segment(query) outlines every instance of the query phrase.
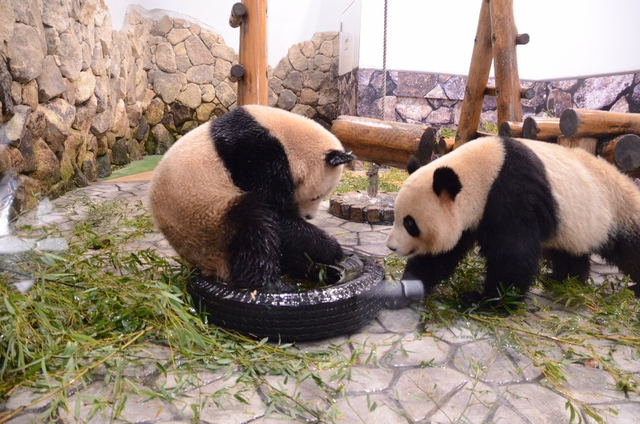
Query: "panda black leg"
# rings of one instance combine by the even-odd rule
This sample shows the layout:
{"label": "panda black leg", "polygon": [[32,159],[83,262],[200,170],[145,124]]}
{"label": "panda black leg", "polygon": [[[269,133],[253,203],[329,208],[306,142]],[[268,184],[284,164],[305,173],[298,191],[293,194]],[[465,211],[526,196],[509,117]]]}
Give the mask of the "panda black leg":
{"label": "panda black leg", "polygon": [[590,256],[586,254],[584,255],[573,255],[563,251],[553,249],[548,251],[549,258],[551,263],[552,271],[549,277],[557,281],[562,281],[568,278],[577,277],[582,283],[586,282],[589,277],[590,265]]}
{"label": "panda black leg", "polygon": [[640,297],[640,232],[629,231],[609,241],[598,253],[608,262],[617,266],[621,272],[629,276],[635,284],[629,288],[634,292],[636,297]]}
{"label": "panda black leg", "polygon": [[314,263],[333,265],[338,263],[344,256],[342,249],[337,240],[319,228],[297,216],[293,216],[286,218],[279,217],[279,236],[282,246],[282,255],[281,264],[283,272],[295,278],[311,278]]}
{"label": "panda black leg", "polygon": [[263,202],[252,194],[247,194],[229,213],[230,225],[237,230],[229,244],[230,281],[235,287],[246,288],[254,288],[282,292],[286,289],[280,278],[280,238],[278,234],[278,226],[276,214]]}
{"label": "panda black leg", "polygon": [[486,259],[486,275],[483,293],[467,293],[462,296],[463,301],[470,304],[479,304],[482,300],[493,299],[499,299],[504,292],[512,288],[522,295],[526,294],[536,277],[539,267],[539,263],[541,256],[541,249],[539,237],[532,235],[528,237],[519,234],[520,238],[500,239],[496,237],[488,243],[482,244],[480,252]]}
{"label": "panda black leg", "polygon": [[403,274],[402,280],[422,280],[426,294],[430,293],[439,282],[448,278],[453,274],[458,264],[468,253],[475,244],[475,240],[472,234],[468,233],[464,233],[456,246],[450,251],[442,254],[434,255],[418,255],[411,258],[407,261],[407,265]]}

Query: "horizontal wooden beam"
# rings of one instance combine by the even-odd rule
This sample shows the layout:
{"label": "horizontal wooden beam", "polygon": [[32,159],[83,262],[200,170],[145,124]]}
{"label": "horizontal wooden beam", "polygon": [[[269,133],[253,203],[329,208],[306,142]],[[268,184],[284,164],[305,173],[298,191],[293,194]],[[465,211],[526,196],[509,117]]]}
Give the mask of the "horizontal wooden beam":
{"label": "horizontal wooden beam", "polygon": [[518,34],[516,38],[516,44],[519,45],[525,45],[529,43],[530,39],[530,38],[529,34],[525,33],[521,33],[523,34]]}
{"label": "horizontal wooden beam", "polygon": [[232,7],[231,14],[229,20],[229,24],[232,28],[236,28],[240,26],[244,17],[246,13],[246,6],[241,3],[235,3]]}
{"label": "horizontal wooden beam", "polygon": [[245,73],[245,69],[243,65],[239,64],[235,64],[231,67],[230,71],[230,75],[229,78],[231,82],[237,82],[242,79]]}
{"label": "horizontal wooden beam", "polygon": [[640,170],[640,136],[633,134],[627,134],[616,137],[608,142],[607,142],[600,155],[608,161],[614,164],[621,170],[625,172],[632,172]]}
{"label": "horizontal wooden beam", "polygon": [[521,138],[523,133],[523,122],[505,121],[500,124],[499,129],[499,134],[500,136],[517,138]]}
{"label": "horizontal wooden beam", "polygon": [[586,137],[621,134],[640,134],[640,114],[632,113],[624,113],[604,111],[579,109],[567,109],[562,114],[560,118],[560,129],[565,136],[580,137]]}
{"label": "horizontal wooden beam", "polygon": [[[357,159],[382,165],[387,165],[405,169],[410,157],[417,156],[422,163],[430,157],[430,152],[434,149],[435,141],[432,128],[425,125],[386,121],[375,119],[343,115],[338,117],[333,123],[331,131],[341,142],[344,148],[353,152]],[[421,141],[427,145],[419,151]]]}
{"label": "horizontal wooden beam", "polygon": [[552,118],[534,117],[530,116],[524,119],[522,130],[522,136],[528,139],[550,141],[555,141],[557,137],[563,135],[560,130],[559,119],[557,118]]}
{"label": "horizontal wooden beam", "polygon": [[[535,90],[532,89],[534,88],[521,87],[520,90],[520,98],[525,99],[532,100],[535,96]],[[495,97],[498,93],[498,89],[494,86],[487,86],[485,89],[484,94],[489,96],[493,96]]]}

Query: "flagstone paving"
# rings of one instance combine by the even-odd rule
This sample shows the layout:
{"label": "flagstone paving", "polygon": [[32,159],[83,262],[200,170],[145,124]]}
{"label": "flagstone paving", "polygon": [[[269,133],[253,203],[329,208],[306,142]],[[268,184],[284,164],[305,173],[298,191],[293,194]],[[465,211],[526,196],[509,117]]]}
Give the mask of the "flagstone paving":
{"label": "flagstone paving", "polygon": [[[298,344],[301,350],[321,349],[331,345],[341,346],[347,356],[356,350],[360,353],[349,371],[351,377],[333,385],[328,374],[323,389],[309,379],[302,382],[287,380],[280,376],[269,376],[269,381],[305,401],[328,409],[332,406],[338,410],[337,420],[346,423],[474,423],[553,424],[570,422],[571,408],[566,407],[570,397],[575,410],[574,422],[597,422],[584,411],[587,404],[607,423],[640,423],[640,395],[616,389],[617,383],[600,363],[590,367],[586,361],[570,361],[563,367],[566,379],[558,388],[545,379],[543,366],[491,332],[469,320],[460,319],[447,325],[421,321],[421,305],[414,304],[401,310],[383,310],[376,319],[356,333],[325,340]],[[198,387],[190,387],[171,402],[156,398],[145,402],[144,387],[175,387],[178,379],[170,370],[166,375],[159,372],[156,363],[167,363],[171,354],[164,346],[148,345],[131,359],[126,371],[135,387],[129,387],[128,399],[115,422],[150,423],[273,423],[288,419],[297,422],[310,422],[311,416],[286,417],[272,412],[268,417],[262,389],[247,385],[243,402],[231,395],[219,404],[206,403],[196,418],[190,405],[200,403],[205,395],[234,385],[234,393],[238,388],[234,375],[200,374]],[[65,210],[80,196],[102,199],[146,200],[149,187],[148,181],[100,182],[63,196],[20,218],[21,222],[55,223],[61,228],[70,228],[74,219],[83,216],[80,209],[74,217]],[[570,352],[584,352],[587,358],[597,352],[610,360],[605,366],[614,367],[637,382],[640,378],[640,361],[637,348],[621,345],[595,336],[584,340],[583,346],[567,346],[559,336],[555,341],[552,336],[536,347],[545,358],[560,361]],[[363,255],[381,257],[390,253],[383,244],[390,227],[347,222],[327,214],[325,204],[319,216],[312,222],[324,228],[342,243]],[[69,410],[59,407],[62,424],[77,422],[71,411],[80,406],[79,415],[84,421],[91,412],[91,399],[111,390],[101,380],[68,393]],[[537,290],[529,297],[531,320],[574,314],[578,321],[588,317],[586,312],[562,309],[562,305],[555,305]],[[151,248],[170,256],[175,253],[160,234],[152,233],[132,244],[131,249]],[[0,412],[18,408],[38,398],[38,394],[20,388],[0,408]],[[48,404],[46,399],[8,421],[13,424],[35,422],[39,413]],[[617,270],[595,260],[593,278],[599,281]],[[110,422],[114,405],[92,417],[91,422]]]}

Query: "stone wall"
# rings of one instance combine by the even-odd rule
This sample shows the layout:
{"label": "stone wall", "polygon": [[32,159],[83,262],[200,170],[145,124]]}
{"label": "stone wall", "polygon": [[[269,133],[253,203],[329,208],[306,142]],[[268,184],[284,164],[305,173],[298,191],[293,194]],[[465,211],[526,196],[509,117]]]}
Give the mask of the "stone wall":
{"label": "stone wall", "polygon": [[[420,73],[389,71],[387,77],[387,91],[385,120],[428,124],[437,129],[444,127],[457,128],[466,83],[466,77]],[[535,82],[523,80],[520,85],[533,88],[535,95],[531,100],[522,99],[523,113],[525,117],[531,115],[559,116],[568,108],[581,108],[585,109],[640,113],[640,73],[590,78]],[[360,69],[339,77],[340,96],[339,107],[340,113],[382,119],[382,72],[378,70]],[[495,97],[485,96],[481,121],[496,123],[497,118]],[[493,78],[488,83],[494,84]]]}
{"label": "stone wall", "polygon": [[[145,154],[162,154],[184,133],[236,106],[237,83],[229,81],[229,71],[238,56],[214,31],[171,13],[152,14],[137,6],[131,7],[122,31],[113,31],[110,13],[101,0],[0,0],[0,106],[3,124],[0,130],[0,180],[13,179],[16,187],[13,204],[14,213],[34,207],[42,196],[55,197],[68,190],[88,184],[110,174],[112,167],[140,159]],[[269,69],[269,104],[311,117],[328,126],[337,114],[338,85],[337,32],[316,34],[312,40],[293,45],[275,69]]]}

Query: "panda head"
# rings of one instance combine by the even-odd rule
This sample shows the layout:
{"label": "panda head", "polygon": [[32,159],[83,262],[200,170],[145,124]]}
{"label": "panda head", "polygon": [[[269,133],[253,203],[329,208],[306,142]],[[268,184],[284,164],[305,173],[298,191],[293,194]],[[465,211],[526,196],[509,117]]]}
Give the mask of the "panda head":
{"label": "panda head", "polygon": [[313,218],[317,212],[323,198],[332,192],[340,180],[345,163],[355,159],[351,152],[345,151],[339,140],[329,131],[316,122],[305,117],[279,109],[255,105],[244,106],[258,123],[279,141],[285,150],[294,185],[293,194],[295,206],[300,216],[309,219]]}
{"label": "panda head", "polygon": [[344,164],[356,158],[351,153],[343,150],[332,149],[323,154],[321,160],[316,159],[319,163],[310,166],[309,171],[314,168],[316,172],[310,172],[304,173],[296,180],[294,171],[294,181],[295,185],[294,194],[294,201],[299,215],[304,218],[309,219],[314,218],[324,197],[330,194],[335,188],[340,180]]}
{"label": "panda head", "polygon": [[397,196],[394,207],[395,221],[386,242],[389,249],[401,256],[409,257],[424,254],[436,254],[446,252],[454,248],[462,234],[464,226],[458,216],[459,212],[456,203],[459,194],[463,187],[460,178],[454,169],[448,166],[426,166],[419,169],[411,162],[408,168],[411,174],[402,186]]}

